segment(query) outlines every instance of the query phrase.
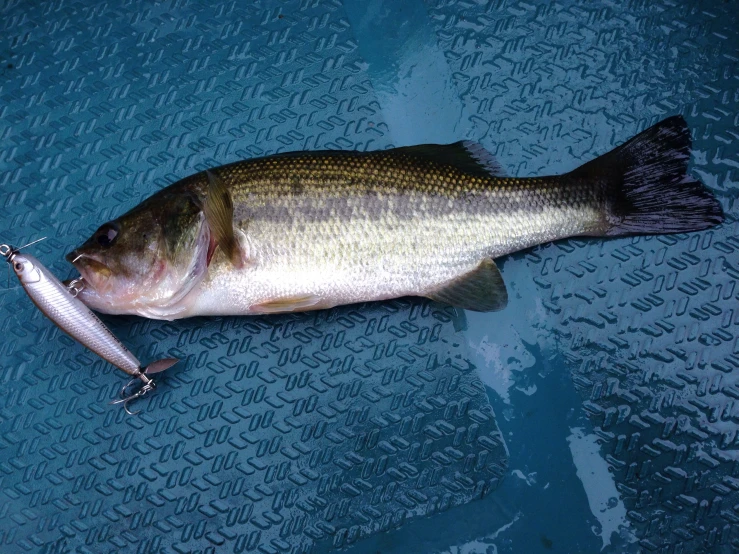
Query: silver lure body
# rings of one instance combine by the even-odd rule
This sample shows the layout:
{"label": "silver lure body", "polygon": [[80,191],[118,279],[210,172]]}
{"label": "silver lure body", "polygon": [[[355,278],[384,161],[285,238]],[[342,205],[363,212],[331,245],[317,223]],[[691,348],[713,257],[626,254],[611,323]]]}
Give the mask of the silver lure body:
{"label": "silver lure body", "polygon": [[95,353],[131,376],[138,377],[142,375],[142,369],[139,361],[86,305],[72,295],[68,288],[61,282],[32,255],[15,253],[11,262],[21,284],[28,295],[41,312],[66,333]]}

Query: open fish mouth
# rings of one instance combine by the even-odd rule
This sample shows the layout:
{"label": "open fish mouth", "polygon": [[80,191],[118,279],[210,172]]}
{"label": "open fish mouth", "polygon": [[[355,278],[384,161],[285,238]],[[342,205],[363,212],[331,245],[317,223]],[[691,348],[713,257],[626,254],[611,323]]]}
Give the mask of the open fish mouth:
{"label": "open fish mouth", "polygon": [[82,285],[86,288],[93,289],[97,287],[94,285],[102,279],[109,277],[112,273],[109,267],[105,264],[87,255],[73,251],[65,257],[79,272],[81,276],[76,279],[69,279],[63,283],[68,286],[74,282],[78,285]]}

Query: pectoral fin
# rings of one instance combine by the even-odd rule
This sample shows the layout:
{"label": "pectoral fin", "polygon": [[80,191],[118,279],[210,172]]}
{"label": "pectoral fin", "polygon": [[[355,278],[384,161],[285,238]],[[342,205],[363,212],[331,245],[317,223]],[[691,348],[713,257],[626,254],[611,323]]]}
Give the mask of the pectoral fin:
{"label": "pectoral fin", "polygon": [[432,293],[425,295],[430,299],[472,311],[486,312],[502,310],[507,304],[508,298],[506,287],[501,274],[495,263],[490,259],[485,259],[474,270],[451,281]]}
{"label": "pectoral fin", "polygon": [[233,218],[233,204],[229,190],[224,181],[214,171],[206,170],[209,185],[207,197],[203,207],[203,211],[211,232],[211,247],[208,254],[208,263],[212,257],[216,245],[220,247],[228,259],[238,268],[243,267],[244,262],[240,247],[234,233]]}
{"label": "pectoral fin", "polygon": [[312,309],[316,309],[321,300],[320,296],[310,295],[300,295],[298,296],[280,298],[252,306],[251,310],[255,313],[274,313],[289,312],[304,311]]}

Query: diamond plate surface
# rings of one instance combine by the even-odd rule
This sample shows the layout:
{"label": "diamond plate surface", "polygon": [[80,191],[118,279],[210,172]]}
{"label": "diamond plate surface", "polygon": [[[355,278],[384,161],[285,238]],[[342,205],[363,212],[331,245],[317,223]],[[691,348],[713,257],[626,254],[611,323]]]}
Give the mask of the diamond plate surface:
{"label": "diamond plate surface", "polygon": [[465,323],[453,309],[422,302],[398,302],[345,308],[296,317],[264,318],[232,318],[159,325],[144,320],[115,328],[131,344],[156,338],[156,349],[181,358],[183,368],[163,379],[156,395],[144,403],[137,418],[104,404],[116,396],[120,381],[111,367],[83,354],[60,332],[47,333],[57,358],[72,367],[66,371],[36,346],[15,352],[27,357],[16,382],[3,384],[0,437],[3,507],[3,552],[205,552],[320,552],[349,545],[364,536],[399,526],[408,518],[434,514],[483,496],[495,488],[506,467],[506,451],[481,382],[470,364],[460,358],[456,329]]}
{"label": "diamond plate surface", "polygon": [[728,217],[721,228],[698,234],[602,241],[571,240],[514,257],[506,267],[525,278],[516,284],[543,315],[528,316],[527,321],[543,328],[536,336],[561,354],[584,401],[582,405],[627,510],[627,522],[641,552],[727,552],[739,550],[739,454],[737,439],[739,375],[737,261],[737,170],[739,166],[738,105],[739,13],[734,2],[449,2],[428,0],[429,11],[461,95],[477,134],[516,175],[531,175],[566,171],[619,143],[668,114],[684,113],[694,133],[693,171],[720,196]]}
{"label": "diamond plate surface", "polygon": [[[442,0],[356,0],[220,3],[175,0],[160,3],[0,2],[0,238],[18,244],[47,234],[51,239],[35,247],[40,258],[62,277],[69,269],[60,256],[105,220],[180,177],[207,166],[283,150],[326,148],[382,148],[392,144],[478,139],[495,154],[510,173],[523,176],[566,171],[621,142],[662,117],[682,112],[695,134],[691,171],[717,192],[729,217],[722,227],[701,234],[599,241],[566,241],[510,257],[501,263],[512,301],[504,313],[469,317],[469,328],[453,333],[454,321],[441,326],[451,344],[412,362],[391,354],[392,365],[420,372],[434,355],[475,364],[494,404],[510,451],[511,473],[488,499],[427,519],[409,517],[402,530],[377,533],[351,547],[351,552],[417,553],[548,552],[731,552],[739,550],[737,438],[738,357],[737,220],[739,11],[735,2]],[[190,321],[174,326],[125,318],[106,320],[147,360],[171,348],[206,360],[190,360],[149,403],[140,428],[102,406],[113,394],[113,371],[50,328],[18,289],[0,292],[2,430],[0,533],[1,551],[134,551],[168,551],[176,541],[192,551],[250,549],[255,543],[223,536],[211,522],[229,517],[219,496],[227,469],[187,448],[192,440],[206,453],[229,449],[249,418],[232,425],[209,417],[231,401],[218,395],[238,373],[212,357],[222,341],[269,334],[292,319]],[[159,471],[182,472],[203,472],[180,486],[186,499],[156,501],[168,480]],[[321,347],[288,337],[273,342],[272,365],[290,375],[302,362],[280,362],[283,340],[318,353]],[[389,318],[398,330],[423,306],[400,304]],[[314,324],[324,333],[340,333],[339,315],[346,309]],[[432,371],[474,378],[461,361]],[[325,355],[339,360],[353,355],[348,339]],[[66,471],[59,484],[44,477],[63,458]],[[97,476],[112,473],[129,488],[120,491]],[[316,552],[332,548],[335,535],[314,540]],[[390,391],[411,391],[416,384],[379,384]],[[314,410],[301,421],[308,428],[325,415]],[[389,306],[357,309],[368,319]],[[159,414],[159,404],[182,407],[182,412]],[[342,546],[357,538],[346,518],[348,529]],[[146,467],[147,455],[168,460]],[[289,324],[310,328],[309,316]],[[224,444],[217,441],[224,425],[229,434]],[[350,452],[348,439],[334,451]],[[276,494],[249,502],[273,502]],[[263,430],[265,441],[281,435]]]}
{"label": "diamond plate surface", "polygon": [[[114,330],[145,360],[166,352],[183,359],[136,419],[106,405],[121,384],[116,372],[67,338],[35,312],[18,286],[3,294],[0,436],[0,476],[4,501],[0,537],[3,552],[289,552],[322,552],[346,546],[363,537],[480,497],[494,488],[506,465],[506,454],[487,397],[454,330],[464,324],[456,312],[415,302],[351,308],[296,318],[195,320],[172,325],[126,318],[108,319]],[[4,240],[20,245],[28,236],[49,235],[36,254],[60,276],[68,271],[60,255],[105,220],[180,177],[204,167],[285,149],[382,147],[385,129],[339,2],[227,3],[214,10],[209,3],[177,1],[165,4],[36,3],[6,4],[3,11],[0,153]]]}
{"label": "diamond plate surface", "polygon": [[385,124],[379,116],[371,85],[364,78],[349,27],[338,2],[259,2],[222,4],[216,10],[207,2],[176,1],[169,3],[116,4],[39,2],[34,10],[25,2],[7,4],[3,13],[3,54],[1,155],[7,240],[19,242],[33,231],[58,236],[65,246],[83,237],[114,212],[133,206],[153,191],[200,168],[287,149],[348,148],[381,148]]}

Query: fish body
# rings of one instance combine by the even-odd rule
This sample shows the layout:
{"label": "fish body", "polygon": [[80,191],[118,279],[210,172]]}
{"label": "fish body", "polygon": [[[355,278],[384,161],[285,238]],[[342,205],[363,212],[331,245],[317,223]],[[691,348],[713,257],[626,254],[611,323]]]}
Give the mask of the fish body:
{"label": "fish body", "polygon": [[141,378],[146,385],[149,381],[145,374],[163,370],[178,360],[167,359],[156,362],[145,369],[141,365],[139,361],[103,323],[91,310],[71,293],[67,286],[62,283],[40,262],[33,256],[9,250],[7,258],[25,291],[41,312],[66,333],[95,353],[132,377]]}
{"label": "fish body", "polygon": [[69,254],[87,284],[80,297],[92,308],[107,313],[131,313],[153,318],[170,319],[202,315],[240,315],[319,309],[350,303],[407,296],[424,296],[468,309],[487,311],[501,309],[508,299],[505,286],[493,259],[542,243],[573,236],[607,236],[700,230],[721,222],[721,206],[706,188],[686,175],[691,139],[684,119],[675,117],[665,120],[612,151],[565,175],[519,179],[503,175],[490,155],[474,142],[406,147],[374,152],[295,152],[234,163],[192,175],[156,193],[133,210],[102,226],[85,244]]}

